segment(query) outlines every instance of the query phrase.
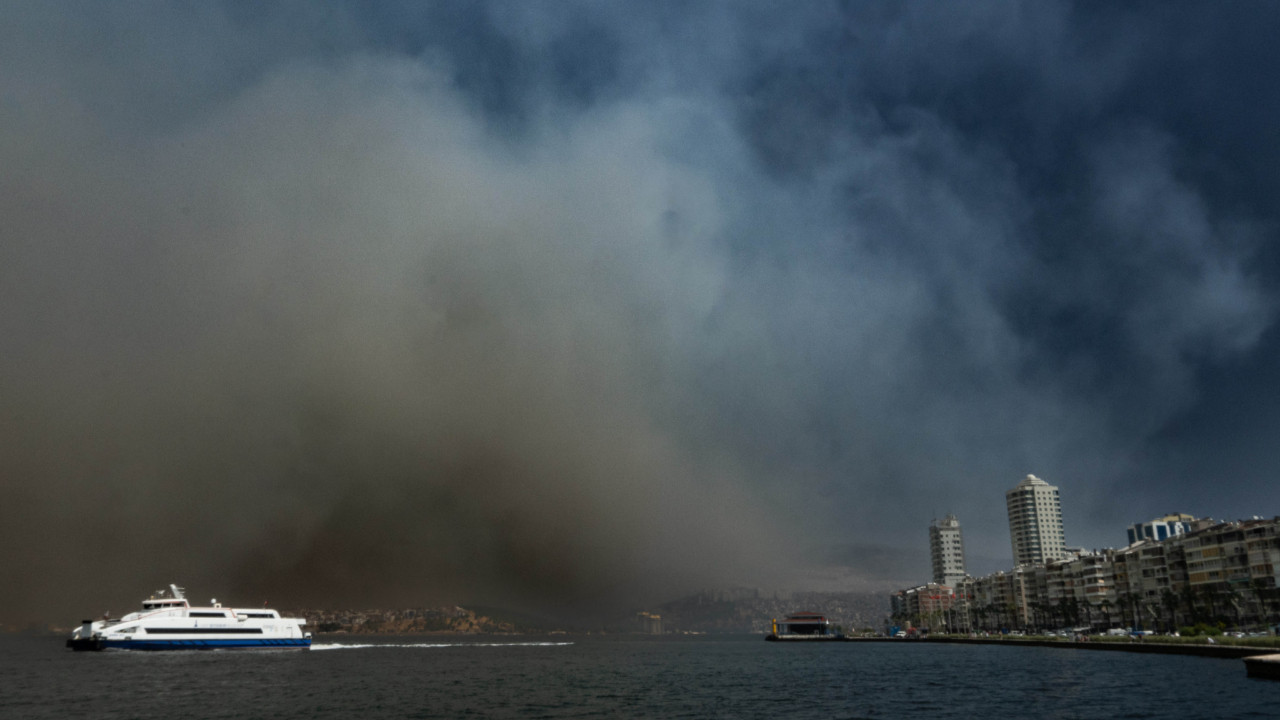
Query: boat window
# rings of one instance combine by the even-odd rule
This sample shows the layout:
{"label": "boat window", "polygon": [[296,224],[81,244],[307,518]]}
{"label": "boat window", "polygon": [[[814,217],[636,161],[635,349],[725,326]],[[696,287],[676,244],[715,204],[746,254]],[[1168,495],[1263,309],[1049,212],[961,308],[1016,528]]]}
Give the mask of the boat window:
{"label": "boat window", "polygon": [[240,627],[226,628],[228,627],[209,628],[202,627],[198,628],[150,628],[148,634],[263,634],[263,629],[256,627],[248,628]]}
{"label": "boat window", "polygon": [[188,617],[212,617],[223,618],[227,617],[226,612],[208,612],[192,611],[188,613]]}
{"label": "boat window", "polygon": [[131,626],[122,629],[118,632],[125,634],[132,634],[136,632],[139,626]]}

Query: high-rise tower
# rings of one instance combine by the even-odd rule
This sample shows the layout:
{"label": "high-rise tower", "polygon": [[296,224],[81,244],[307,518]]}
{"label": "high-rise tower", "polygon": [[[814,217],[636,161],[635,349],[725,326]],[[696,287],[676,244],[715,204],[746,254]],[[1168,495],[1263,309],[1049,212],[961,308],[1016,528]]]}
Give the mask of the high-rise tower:
{"label": "high-rise tower", "polygon": [[941,522],[934,519],[929,528],[933,575],[933,582],[955,588],[961,583],[966,575],[963,554],[963,544],[960,525],[955,516],[949,512]]}
{"label": "high-rise tower", "polygon": [[1022,482],[1006,493],[1006,497],[1013,553],[1015,565],[1041,564],[1066,557],[1066,553],[1058,488],[1049,484],[1033,475],[1029,475]]}

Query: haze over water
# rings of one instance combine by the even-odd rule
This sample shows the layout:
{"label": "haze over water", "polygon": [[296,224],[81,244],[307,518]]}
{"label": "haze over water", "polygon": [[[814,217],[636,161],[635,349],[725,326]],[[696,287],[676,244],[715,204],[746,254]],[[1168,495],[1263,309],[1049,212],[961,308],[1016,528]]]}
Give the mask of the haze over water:
{"label": "haze over water", "polygon": [[476,603],[563,618],[594,618],[729,585],[775,590],[882,591],[927,579],[927,522],[948,511],[960,518],[974,575],[1010,566],[1003,492],[1031,472],[1060,487],[1068,545],[1122,545],[1125,526],[1173,511],[1231,519],[1276,512],[1280,196],[1275,43],[1280,7],[1269,3],[881,2],[15,2],[0,4],[0,624],[61,623],[131,608],[150,590],[176,581],[197,597],[282,607],[407,607]]}

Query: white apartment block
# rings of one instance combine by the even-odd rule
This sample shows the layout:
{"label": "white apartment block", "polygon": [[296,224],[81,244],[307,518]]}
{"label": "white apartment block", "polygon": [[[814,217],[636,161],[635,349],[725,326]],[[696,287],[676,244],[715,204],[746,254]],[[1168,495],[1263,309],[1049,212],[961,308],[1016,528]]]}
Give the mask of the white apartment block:
{"label": "white apartment block", "polygon": [[958,588],[966,576],[962,536],[959,522],[953,514],[948,513],[942,521],[932,520],[929,530],[932,564],[933,582],[954,589]]}
{"label": "white apartment block", "polygon": [[1058,488],[1032,475],[1028,475],[1022,482],[1006,493],[1006,497],[1012,545],[1015,566],[1046,563],[1065,558],[1067,554],[1065,545]]}

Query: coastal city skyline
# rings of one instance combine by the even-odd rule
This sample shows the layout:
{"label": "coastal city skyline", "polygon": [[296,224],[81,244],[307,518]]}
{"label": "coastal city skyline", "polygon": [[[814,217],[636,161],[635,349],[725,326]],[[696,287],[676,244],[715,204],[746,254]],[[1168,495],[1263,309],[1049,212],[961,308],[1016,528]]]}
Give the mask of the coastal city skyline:
{"label": "coastal city skyline", "polygon": [[889,622],[895,631],[902,625],[910,632],[1053,632],[1070,627],[1075,634],[1131,630],[1177,632],[1179,628],[1245,628],[1274,634],[1279,628],[1280,593],[1280,516],[1225,520],[1174,513],[1127,526],[1127,544],[1089,549],[1065,544],[1059,488],[1030,473],[1005,494],[1013,563],[1004,569],[978,575],[966,574],[960,523],[953,513],[929,525],[929,545],[933,568],[931,581],[891,592]]}
{"label": "coastal city skyline", "polygon": [[1041,554],[1123,543],[1125,529],[1178,511],[1213,518],[1270,517],[1278,508],[1280,364],[1280,147],[1273,138],[1280,91],[1270,73],[1280,9],[1266,4],[1027,2],[410,2],[52,2],[0,4],[0,450],[0,610],[5,622],[67,622],[136,604],[140,593],[173,582],[200,594],[289,607],[499,607],[576,617],[656,605],[710,588],[884,593],[933,576],[925,527],[950,512],[963,527],[964,572],[977,577],[1009,568],[1008,491],[1030,472],[1061,489],[1062,541],[1038,533]]}
{"label": "coastal city skyline", "polygon": [[[1008,516],[1008,533],[1013,552],[1005,563],[1009,567],[1047,563],[1083,553],[1134,545],[1144,541],[1160,542],[1218,522],[1207,516],[1199,517],[1185,513],[1170,513],[1147,520],[1131,523],[1116,542],[1100,545],[1092,549],[1067,544],[1065,527],[1061,521],[1062,512],[1059,488],[1029,473],[1021,482],[1005,493]],[[941,521],[934,517],[928,527],[928,548],[932,570],[931,581],[936,584],[954,587],[967,575],[961,522],[954,513],[948,512]],[[1254,514],[1245,519],[1260,520],[1262,516]]]}

